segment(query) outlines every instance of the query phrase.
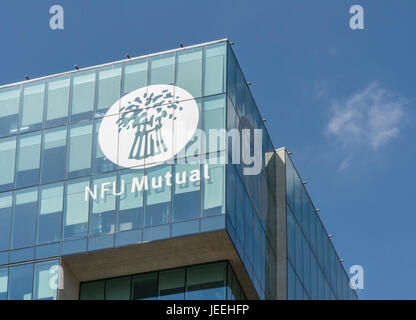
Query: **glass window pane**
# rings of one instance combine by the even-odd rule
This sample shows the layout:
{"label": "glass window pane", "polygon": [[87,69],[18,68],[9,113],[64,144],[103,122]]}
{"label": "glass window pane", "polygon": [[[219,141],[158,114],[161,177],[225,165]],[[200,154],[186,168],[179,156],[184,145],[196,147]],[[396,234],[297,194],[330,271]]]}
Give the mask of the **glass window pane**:
{"label": "glass window pane", "polygon": [[98,71],[98,81],[97,104],[96,117],[104,116],[109,108],[120,98],[121,90],[121,65],[115,65]]}
{"label": "glass window pane", "polygon": [[235,105],[236,101],[236,67],[237,63],[233,52],[230,46],[227,46],[227,81],[228,79],[227,88],[227,92],[233,104]]}
{"label": "glass window pane", "polygon": [[0,91],[0,137],[9,135],[13,134],[17,132],[19,110],[20,96],[21,87],[20,86],[9,89],[4,89]]}
{"label": "glass window pane", "polygon": [[200,191],[200,181],[201,179],[200,164],[177,164],[175,167],[175,191],[173,205],[174,205],[173,214],[173,221],[177,221],[190,219],[194,219],[200,217],[201,208]]}
{"label": "glass window pane", "polygon": [[90,235],[95,234],[107,234],[115,232],[115,210],[116,198],[113,192],[114,188],[117,184],[116,177],[115,175],[102,175],[95,177],[92,181],[92,189],[95,189],[95,185],[98,191],[96,198],[92,200],[92,205],[90,218],[89,233]]}
{"label": "glass window pane", "polygon": [[16,138],[15,137],[11,138],[0,140],[0,166],[3,170],[0,170],[0,191],[11,190],[14,186],[14,172],[15,166],[16,144]]}
{"label": "glass window pane", "polygon": [[106,283],[106,290],[105,299],[108,300],[130,300],[131,284],[132,277],[124,277],[123,278],[119,278],[107,280]]}
{"label": "glass window pane", "polygon": [[[102,151],[99,142],[99,130],[101,125],[102,119],[103,118],[95,120],[94,139],[94,153],[93,164],[94,172],[96,173],[113,171],[118,167],[106,157]],[[114,117],[118,119],[119,115],[115,115],[109,117]],[[118,146],[117,145],[114,147],[118,149]],[[115,118],[114,121],[116,121]]]}
{"label": "glass window pane", "polygon": [[73,122],[92,118],[93,108],[94,108],[95,88],[95,84],[96,74],[95,70],[93,71],[89,71],[78,73],[73,76],[72,84],[71,105],[70,121]]}
{"label": "glass window pane", "polygon": [[226,278],[226,263],[216,263],[214,264],[202,265],[187,268],[187,285],[186,300],[225,300]]}
{"label": "glass window pane", "polygon": [[17,167],[16,180],[16,187],[21,187],[37,185],[39,183],[40,161],[41,139],[41,134],[39,133],[32,134],[22,135],[18,137]]}
{"label": "glass window pane", "polygon": [[177,66],[176,85],[188,91],[194,98],[201,97],[202,93],[202,48],[194,48],[196,49],[185,50],[187,51],[178,52],[177,57]]}
{"label": "glass window pane", "polygon": [[[216,130],[225,129],[225,107],[226,103],[224,94],[219,96],[211,97],[204,99],[204,112],[203,117],[204,121],[203,128],[207,137],[206,147],[208,148],[208,152],[213,152],[225,150],[225,142],[226,136],[218,130],[218,134],[214,134]],[[210,140],[212,136],[212,141]]]}
{"label": "glass window pane", "polygon": [[225,85],[226,49],[226,42],[222,43],[216,44],[206,47],[205,49],[204,88],[204,95],[211,95],[221,93],[223,93],[225,89]]}
{"label": "glass window pane", "polygon": [[143,189],[139,191],[135,188],[133,188],[134,192],[132,192],[132,183],[133,179],[137,178],[139,182],[143,179],[143,173],[138,171],[133,172],[135,173],[121,173],[119,177],[119,186],[117,191],[123,194],[119,197],[118,220],[118,231],[124,231],[133,229],[138,228],[143,226]]}
{"label": "glass window pane", "polygon": [[148,60],[146,59],[131,62],[127,62],[125,65],[124,75],[123,94],[124,95],[132,91],[143,87],[147,85],[148,65]]}
{"label": "glass window pane", "polygon": [[0,251],[7,250],[9,249],[10,243],[11,217],[12,211],[12,192],[0,194]]}
{"label": "glass window pane", "polygon": [[52,242],[60,240],[61,236],[61,228],[63,205],[63,193],[64,189],[63,184],[57,184],[45,186],[40,189],[40,202],[38,219],[37,242],[38,244],[43,243]]}
{"label": "glass window pane", "polygon": [[8,268],[3,268],[1,269],[0,270],[0,300],[7,300],[7,296],[8,288],[7,290],[8,284]]}
{"label": "glass window pane", "polygon": [[102,280],[100,281],[96,281],[92,282],[82,283],[80,287],[80,300],[104,300],[105,286],[105,282],[106,281]]}
{"label": "glass window pane", "polygon": [[236,107],[237,113],[241,118],[244,114],[245,106],[245,99],[246,87],[247,85],[244,77],[240,68],[237,65],[236,72]]}
{"label": "glass window pane", "polygon": [[55,277],[57,280],[59,275],[54,271],[60,270],[57,268],[58,264],[58,260],[50,261],[36,263],[35,265],[34,298],[36,300],[57,300],[57,281],[58,280],[54,281]]}
{"label": "glass window pane", "polygon": [[79,237],[87,235],[88,225],[88,220],[89,198],[85,193],[85,188],[90,186],[89,179],[84,179],[68,182],[67,181],[66,188],[66,194],[64,220],[64,239]]}
{"label": "glass window pane", "polygon": [[60,77],[51,79],[48,83],[48,87],[47,102],[45,120],[45,127],[48,127],[66,124],[68,115],[69,94],[70,82],[70,78],[71,77],[67,76]]}
{"label": "glass window pane", "polygon": [[24,265],[15,266],[9,268],[8,295],[9,300],[32,300],[32,293],[33,271],[33,264],[26,264]]}
{"label": "glass window pane", "polygon": [[157,84],[174,84],[175,70],[175,54],[164,54],[166,55],[157,56],[150,58],[150,85]]}
{"label": "glass window pane", "polygon": [[37,188],[33,188],[15,192],[13,216],[12,239],[12,248],[20,248],[29,246],[34,245],[36,225],[37,207],[38,193]]}
{"label": "glass window pane", "polygon": [[[171,203],[171,186],[169,186],[165,183],[162,182],[166,175],[172,176],[172,167],[169,165],[165,165],[161,166],[157,166],[156,168],[146,169],[146,173],[148,178],[149,187],[146,193],[145,225],[148,226],[164,224],[168,223],[170,221]],[[156,186],[159,188],[152,188],[152,182]]]}
{"label": "glass window pane", "polygon": [[142,275],[134,276],[132,282],[132,300],[156,300],[158,295],[158,275],[157,271],[152,273],[148,273]]}
{"label": "glass window pane", "polygon": [[[217,158],[217,164],[209,164],[204,165],[204,173],[207,169],[209,178],[203,180],[204,186],[204,196],[203,194],[204,207],[203,216],[208,216],[221,214],[225,213],[225,165],[219,163],[223,163],[223,156]],[[209,161],[213,161],[216,157],[209,159]]]}
{"label": "glass window pane", "polygon": [[185,268],[180,268],[182,269],[177,269],[165,271],[159,273],[159,300],[184,300],[185,290]]}
{"label": "glass window pane", "polygon": [[55,129],[44,131],[43,143],[42,162],[41,182],[44,183],[57,181],[65,179],[66,157],[66,144],[67,128],[59,128]]}
{"label": "glass window pane", "polygon": [[90,174],[92,151],[92,131],[93,127],[91,123],[89,124],[72,126],[69,130],[68,157],[67,177],[70,178],[78,177]]}
{"label": "glass window pane", "polygon": [[43,118],[44,103],[45,91],[45,82],[37,82],[39,83],[25,85],[23,92],[23,102],[22,109],[20,113],[20,131],[27,131],[40,130]]}
{"label": "glass window pane", "polygon": [[300,228],[296,222],[295,224],[295,234],[296,260],[296,264],[295,268],[296,272],[301,279],[303,279],[303,253],[302,248],[303,242],[302,244],[303,238],[302,233]]}

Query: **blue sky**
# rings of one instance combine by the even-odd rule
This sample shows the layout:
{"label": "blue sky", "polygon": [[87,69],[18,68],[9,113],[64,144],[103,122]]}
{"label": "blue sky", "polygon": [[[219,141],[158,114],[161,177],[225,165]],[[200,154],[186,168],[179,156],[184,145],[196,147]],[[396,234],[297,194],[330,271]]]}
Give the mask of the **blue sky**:
{"label": "blue sky", "polygon": [[[273,1],[217,0],[136,1],[130,0],[98,1],[34,1],[10,0],[0,2],[0,26],[2,43],[0,53],[0,85],[22,80],[27,73],[33,78],[70,70],[75,63],[84,67],[122,59],[126,51],[135,56],[176,48],[179,42],[189,45],[228,37],[236,43],[234,49],[247,79],[253,83],[251,88],[263,117],[268,118],[267,127],[276,147],[285,146],[293,153],[293,159],[317,207],[321,209],[321,216],[347,269],[353,264],[363,265],[365,273],[365,289],[358,292],[361,299],[415,299],[416,276],[415,234],[416,219],[414,201],[416,193],[413,183],[416,179],[415,108],[416,44],[414,40],[416,2],[412,0],[313,0],[277,0]],[[65,16],[65,29],[60,31],[49,30],[49,7],[54,4],[62,4]],[[356,4],[363,5],[365,12],[365,30],[350,30],[349,25],[349,8]]]}

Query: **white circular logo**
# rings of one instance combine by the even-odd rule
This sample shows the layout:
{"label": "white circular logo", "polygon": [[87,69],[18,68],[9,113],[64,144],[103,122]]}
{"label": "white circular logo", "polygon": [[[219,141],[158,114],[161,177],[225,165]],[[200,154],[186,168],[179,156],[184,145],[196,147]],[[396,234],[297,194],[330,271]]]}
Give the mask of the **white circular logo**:
{"label": "white circular logo", "polygon": [[170,159],[185,147],[189,140],[193,137],[198,125],[199,117],[199,111],[197,103],[191,94],[182,88],[171,85],[151,85],[130,92],[114,103],[108,111],[102,121],[99,130],[99,144],[102,151],[109,160],[122,167],[149,167],[157,165]]}

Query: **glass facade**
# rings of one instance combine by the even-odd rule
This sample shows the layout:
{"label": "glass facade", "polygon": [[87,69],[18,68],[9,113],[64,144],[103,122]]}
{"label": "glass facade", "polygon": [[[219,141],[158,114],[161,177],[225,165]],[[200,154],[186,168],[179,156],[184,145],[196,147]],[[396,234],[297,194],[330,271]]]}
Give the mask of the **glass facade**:
{"label": "glass facade", "polygon": [[226,262],[212,263],[178,268],[135,275],[81,283],[80,290],[80,299],[83,300],[189,300],[246,300],[245,296],[240,286],[230,265]]}
{"label": "glass facade", "polygon": [[[240,67],[228,42],[224,40],[211,43],[123,61],[21,83],[0,88],[0,238],[0,299],[37,299],[56,298],[56,293],[48,292],[45,272],[48,259],[53,262],[60,257],[216,230],[227,231],[247,271],[259,297],[265,299],[276,299],[276,202],[271,183],[273,177],[265,170],[264,155],[275,150]],[[100,128],[108,119],[121,120],[126,114],[111,107],[122,97],[138,89],[163,84],[183,88],[194,97],[199,113],[198,128],[204,130],[236,129],[243,138],[237,142],[223,136],[212,141],[208,135],[204,141],[210,151],[195,149],[199,137],[195,135],[170,163],[146,163],[144,168],[119,166],[110,160],[100,146]],[[298,217],[299,212],[309,211],[296,201],[289,201],[295,183],[292,177],[291,190],[288,181],[288,228],[293,226],[293,250],[288,256],[288,275],[295,283],[292,298],[320,298],[322,289],[324,298],[338,298],[351,297],[346,287],[348,280],[342,266],[335,263],[336,253],[321,237],[323,228],[319,218],[304,220]],[[82,284],[81,298],[144,299],[149,297],[191,299],[195,296],[209,298],[211,290],[196,294],[192,288],[204,287],[197,267],[185,268]],[[253,136],[241,134],[244,129],[260,129],[262,134],[262,166],[258,175],[244,175],[244,165],[232,162],[231,148],[227,149],[225,140],[253,150]],[[238,282],[227,270],[221,298],[232,298],[228,283]],[[210,160],[208,164],[184,163],[182,158],[189,155]],[[133,286],[149,282],[158,284],[136,294]],[[206,172],[210,178],[191,180],[190,172]],[[137,188],[145,177],[152,188]],[[166,177],[174,178],[177,183],[165,184],[159,182]],[[185,280],[183,287],[173,282]],[[316,286],[317,295],[312,294],[312,286]],[[116,155],[122,146],[118,143]],[[242,297],[241,291],[234,297]]]}
{"label": "glass facade", "polygon": [[349,300],[357,299],[356,292],[349,286],[349,279],[330,239],[319,217],[302,181],[289,156],[286,152],[286,191],[287,237],[287,259],[288,299],[321,299],[330,300],[334,299]]}

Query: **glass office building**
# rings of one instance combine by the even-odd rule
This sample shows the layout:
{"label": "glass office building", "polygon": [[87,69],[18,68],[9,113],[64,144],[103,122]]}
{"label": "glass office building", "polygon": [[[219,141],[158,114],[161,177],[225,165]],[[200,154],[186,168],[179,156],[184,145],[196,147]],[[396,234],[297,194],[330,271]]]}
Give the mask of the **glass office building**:
{"label": "glass office building", "polygon": [[[0,87],[0,299],[356,299],[355,292],[350,288],[348,277],[285,148],[275,150],[246,81],[227,39],[212,42],[139,57]],[[237,142],[224,135],[202,137],[209,150],[194,150],[201,137],[195,135],[168,161],[151,160],[168,150],[178,127],[174,122],[190,109],[190,99],[197,110],[197,129],[204,131],[258,129],[261,135],[261,168],[256,175],[244,175],[246,165],[235,163],[231,144],[254,149],[254,139],[247,138]],[[129,159],[144,160],[141,166],[121,164],[127,129],[137,130]],[[115,151],[110,155],[105,145],[108,123],[117,124]],[[143,118],[128,106],[123,107],[123,100],[139,92],[133,103],[147,101]],[[190,163],[182,160],[192,152],[196,158],[210,160]],[[151,148],[147,135],[160,139]],[[155,131],[137,134],[144,125]],[[180,96],[182,88],[192,99]],[[142,151],[156,157],[141,157]],[[163,116],[165,132],[160,131]],[[149,117],[152,112],[162,117]],[[159,96],[153,90],[163,90]]]}

